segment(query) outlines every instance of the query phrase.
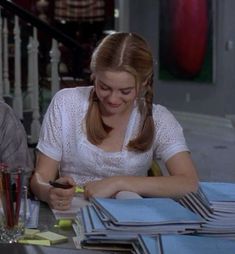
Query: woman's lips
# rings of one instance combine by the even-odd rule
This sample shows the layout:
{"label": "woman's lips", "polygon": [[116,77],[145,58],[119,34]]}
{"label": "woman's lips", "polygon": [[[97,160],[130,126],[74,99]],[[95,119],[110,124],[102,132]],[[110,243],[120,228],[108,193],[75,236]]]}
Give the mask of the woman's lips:
{"label": "woman's lips", "polygon": [[117,108],[120,107],[121,104],[116,104],[108,103],[109,106],[113,108]]}

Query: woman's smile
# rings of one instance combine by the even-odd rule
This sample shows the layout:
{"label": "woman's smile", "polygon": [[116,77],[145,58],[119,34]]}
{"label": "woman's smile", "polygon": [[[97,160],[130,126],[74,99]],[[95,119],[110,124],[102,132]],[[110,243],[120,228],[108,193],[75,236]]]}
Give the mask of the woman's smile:
{"label": "woman's smile", "polygon": [[120,104],[106,103],[111,107],[113,108],[117,108],[121,106],[121,104]]}

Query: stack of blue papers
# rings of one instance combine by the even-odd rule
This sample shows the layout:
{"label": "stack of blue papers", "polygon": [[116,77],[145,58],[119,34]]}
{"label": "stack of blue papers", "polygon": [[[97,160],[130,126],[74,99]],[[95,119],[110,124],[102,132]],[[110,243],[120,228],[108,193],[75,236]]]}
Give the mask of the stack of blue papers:
{"label": "stack of blue papers", "polygon": [[235,183],[207,182],[200,182],[200,187],[198,193],[191,193],[182,198],[179,202],[183,205],[204,218],[205,222],[200,229],[197,230],[197,233],[212,236],[231,238],[235,238]]}
{"label": "stack of blue papers", "polygon": [[199,229],[204,221],[202,217],[186,208],[170,198],[155,198],[133,199],[117,199],[93,198],[91,201],[91,205],[81,208],[81,217],[83,228],[84,237],[83,242],[87,245],[88,243],[92,244],[97,243],[132,242],[136,239],[140,233],[149,235],[168,234],[187,234],[192,233]]}
{"label": "stack of blue papers", "polygon": [[153,237],[145,235],[140,235],[137,242],[135,243],[135,247],[136,253],[149,254],[175,254],[176,252],[182,254],[222,254],[220,253],[229,254],[235,254],[235,240],[223,239],[221,238],[216,240],[212,237],[199,236],[179,235],[164,235]]}
{"label": "stack of blue papers", "polygon": [[202,222],[202,218],[196,214],[185,208],[175,201],[169,198],[155,198],[133,199],[113,199],[97,198],[93,198],[92,202],[97,209],[102,213],[105,219],[118,226],[130,226],[128,225],[138,226],[145,225],[143,226],[151,225],[149,226],[158,225],[185,224],[189,223],[189,224]]}

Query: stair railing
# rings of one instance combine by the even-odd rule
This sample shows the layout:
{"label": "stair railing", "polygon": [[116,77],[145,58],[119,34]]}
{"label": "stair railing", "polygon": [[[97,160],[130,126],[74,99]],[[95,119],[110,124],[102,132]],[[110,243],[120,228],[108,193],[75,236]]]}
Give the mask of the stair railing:
{"label": "stair railing", "polygon": [[[82,52],[82,49],[76,41],[61,32],[22,8],[11,2],[12,1],[2,0],[0,2],[0,100],[4,100],[12,106],[19,119],[21,119],[25,126],[29,139],[29,143],[35,144],[37,142],[40,130],[42,117],[40,110],[40,83],[41,77],[39,73],[39,50],[40,42],[38,38],[38,31],[51,36],[51,49],[48,53],[50,60],[51,75],[47,79],[51,81],[51,97],[60,89],[60,77],[59,70],[60,56],[61,54],[58,46],[59,42],[71,49],[77,52]],[[22,44],[21,35],[22,29],[25,29],[28,33],[27,43]],[[27,64],[22,65],[22,52],[26,52]],[[27,78],[24,77],[26,84],[22,84],[22,73],[26,73]],[[12,41],[15,43],[8,43]]]}

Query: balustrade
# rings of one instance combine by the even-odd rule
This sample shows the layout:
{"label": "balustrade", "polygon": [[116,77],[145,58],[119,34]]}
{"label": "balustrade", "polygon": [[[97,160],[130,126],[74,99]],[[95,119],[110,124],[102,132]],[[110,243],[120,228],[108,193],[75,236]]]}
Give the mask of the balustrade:
{"label": "balustrade", "polygon": [[[38,139],[43,115],[52,96],[61,88],[61,82],[64,87],[87,84],[87,74],[85,66],[81,61],[80,56],[84,56],[86,49],[74,39],[61,31],[57,28],[49,25],[44,16],[49,2],[45,0],[38,0],[36,5],[40,16],[39,18],[12,1],[2,0],[0,2],[0,100],[4,100],[12,106],[18,118],[22,120],[29,138],[29,143],[36,144]],[[70,59],[66,63],[67,57],[66,51],[69,56],[76,56],[76,62]],[[65,62],[61,66],[61,59]]]}
{"label": "balustrade", "polygon": [[[40,85],[39,72],[39,48],[38,31],[36,27],[30,29],[34,32],[28,33],[28,43],[22,45],[21,24],[25,25],[21,20],[18,15],[3,14],[3,8],[0,13],[0,100],[4,100],[12,106],[18,118],[25,122],[24,116],[26,111],[29,116],[28,119],[30,122],[25,123],[30,127],[25,128],[28,130],[29,143],[35,144],[37,142],[41,125],[40,98],[39,89]],[[49,61],[51,65],[51,77],[46,78],[51,80],[51,95],[54,95],[60,88],[60,80],[58,71],[58,67],[60,59],[60,53],[57,40],[52,37],[51,40],[52,47],[50,52],[48,52]],[[27,78],[23,77],[27,84],[22,84],[22,73],[26,74]],[[11,55],[9,52],[10,48],[9,41],[13,41],[13,50],[11,46]],[[22,52],[26,52],[26,56],[23,56]],[[23,62],[28,64],[22,66]],[[27,60],[22,60],[23,57]]]}

